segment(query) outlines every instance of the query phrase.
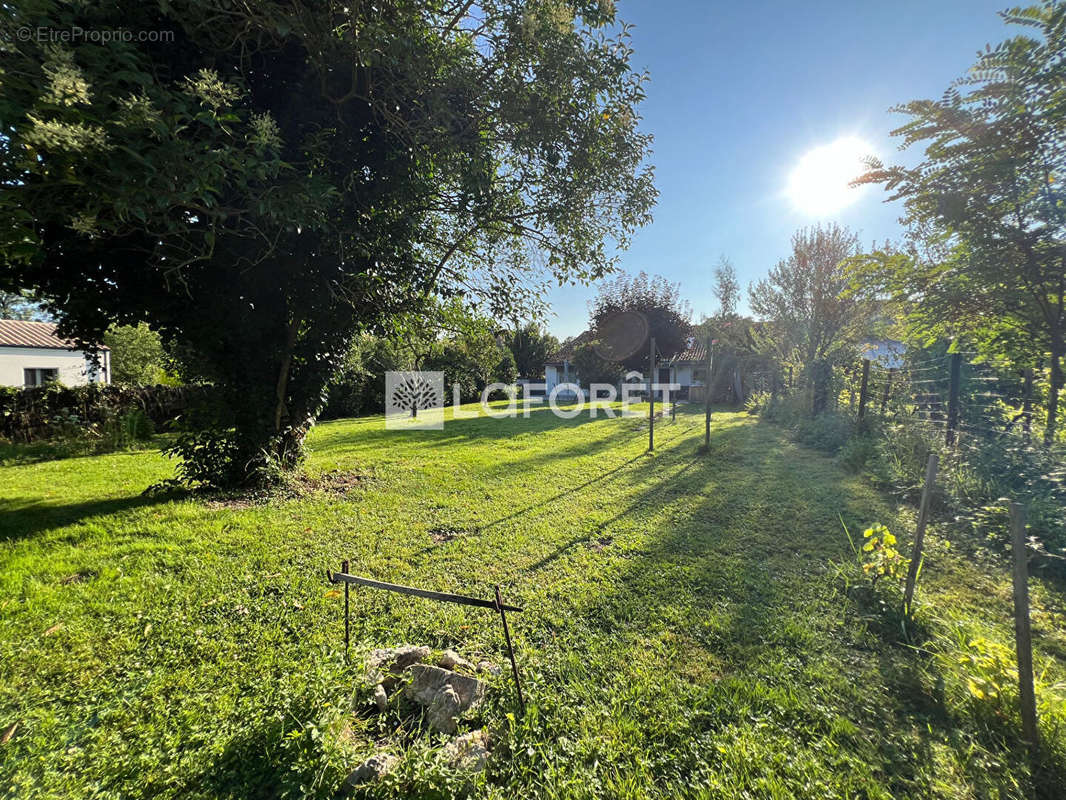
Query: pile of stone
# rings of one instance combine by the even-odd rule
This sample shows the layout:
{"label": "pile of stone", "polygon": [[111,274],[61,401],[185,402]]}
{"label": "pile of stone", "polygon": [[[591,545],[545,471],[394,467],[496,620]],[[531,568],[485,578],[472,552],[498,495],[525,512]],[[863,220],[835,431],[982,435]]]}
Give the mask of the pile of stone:
{"label": "pile of stone", "polygon": [[[450,735],[455,735],[461,717],[479,706],[486,694],[486,684],[477,676],[498,675],[501,669],[491,662],[482,661],[475,665],[451,650],[446,650],[434,664],[425,663],[431,653],[430,647],[407,645],[401,647],[373,650],[367,661],[367,675],[374,686],[373,700],[377,708],[383,712],[404,699],[424,709],[427,724],[432,730]],[[473,773],[483,770],[488,764],[491,753],[491,736],[484,730],[476,730],[453,739],[442,751],[443,759],[453,768]],[[394,754],[379,752],[356,767],[344,782],[348,789],[380,778],[392,770],[400,760]]]}

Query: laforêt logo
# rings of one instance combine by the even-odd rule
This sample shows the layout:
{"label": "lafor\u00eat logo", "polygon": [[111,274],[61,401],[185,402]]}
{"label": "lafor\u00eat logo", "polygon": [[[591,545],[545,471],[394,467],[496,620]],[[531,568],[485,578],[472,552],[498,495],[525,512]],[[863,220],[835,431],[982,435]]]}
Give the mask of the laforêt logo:
{"label": "lafor\u00eat logo", "polygon": [[444,377],[442,371],[387,371],[386,376],[386,429],[442,429],[444,422]]}

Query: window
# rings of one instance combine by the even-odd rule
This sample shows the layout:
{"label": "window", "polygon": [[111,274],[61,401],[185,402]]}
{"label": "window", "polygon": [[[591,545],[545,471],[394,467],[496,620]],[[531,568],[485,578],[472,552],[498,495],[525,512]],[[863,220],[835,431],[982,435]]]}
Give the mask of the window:
{"label": "window", "polygon": [[49,383],[54,382],[58,380],[58,368],[24,368],[24,386],[29,387],[40,386]]}

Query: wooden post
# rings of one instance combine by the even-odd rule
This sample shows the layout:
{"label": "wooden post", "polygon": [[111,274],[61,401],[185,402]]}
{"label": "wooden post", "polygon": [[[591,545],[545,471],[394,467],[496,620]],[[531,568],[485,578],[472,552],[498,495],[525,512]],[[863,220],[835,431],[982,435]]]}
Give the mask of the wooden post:
{"label": "wooden post", "polygon": [[649,376],[648,380],[649,400],[649,452],[654,451],[654,407],[655,357],[656,350],[654,337],[650,337],[649,344]]}
{"label": "wooden post", "polygon": [[869,359],[864,359],[860,391],[858,414],[858,419],[862,421],[865,414],[865,409],[868,397],[869,376],[871,363]]}
{"label": "wooden post", "polygon": [[888,369],[885,386],[881,401],[881,406],[880,411],[883,416],[887,407],[887,403],[890,397],[890,393],[892,384],[892,380],[896,369],[893,367]]}
{"label": "wooden post", "polygon": [[948,403],[948,417],[945,441],[949,446],[955,442],[959,415],[959,400],[961,373],[961,353],[951,353],[949,394]]}
{"label": "wooden post", "polygon": [[1013,579],[1013,590],[1016,642],[1016,654],[1018,667],[1020,708],[1024,738],[1031,747],[1037,747],[1039,734],[1037,722],[1033,667],[1032,644],[1029,611],[1028,576],[1028,553],[1027,548],[1025,510],[1020,504],[1011,502],[1010,507],[1012,546],[1014,558]]}
{"label": "wooden post", "polygon": [[938,462],[938,456],[934,453],[929,453],[923,489],[908,572],[906,580],[903,609],[905,616],[911,616],[913,597],[918,573],[921,563],[925,529],[927,525],[932,492],[935,484]]}
{"label": "wooden post", "polygon": [[706,354],[705,400],[705,448],[709,449],[711,426],[711,389],[712,383],[711,379],[713,366],[713,339],[708,335]]}

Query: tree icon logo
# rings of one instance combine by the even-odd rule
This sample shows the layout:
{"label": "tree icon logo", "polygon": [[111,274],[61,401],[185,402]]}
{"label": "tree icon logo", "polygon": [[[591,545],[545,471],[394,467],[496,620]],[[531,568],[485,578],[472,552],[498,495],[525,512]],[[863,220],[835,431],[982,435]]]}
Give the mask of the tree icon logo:
{"label": "tree icon logo", "polygon": [[443,429],[444,386],[443,371],[387,371],[386,376],[386,429]]}

